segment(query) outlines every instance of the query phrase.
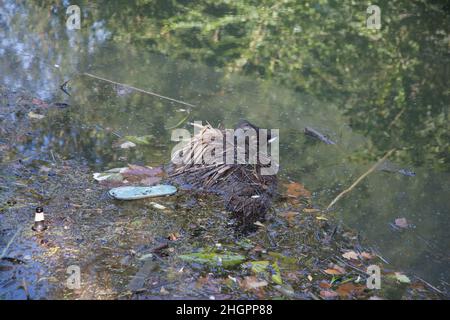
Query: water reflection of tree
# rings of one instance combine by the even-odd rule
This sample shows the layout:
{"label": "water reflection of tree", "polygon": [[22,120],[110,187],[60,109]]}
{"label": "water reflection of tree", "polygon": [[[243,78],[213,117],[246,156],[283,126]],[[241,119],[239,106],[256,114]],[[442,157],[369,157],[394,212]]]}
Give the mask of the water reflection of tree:
{"label": "water reflection of tree", "polygon": [[[176,1],[163,1],[141,2],[132,8],[118,5],[108,6],[94,14],[94,19],[104,19],[115,41],[144,42],[153,50],[176,57],[197,60],[221,67],[228,72],[255,73],[267,78],[273,78],[298,90],[335,101],[340,100],[340,108],[345,111],[353,128],[361,131],[371,138],[370,149],[360,153],[357,157],[373,159],[392,146],[400,148],[399,156],[418,165],[425,163],[449,170],[450,152],[448,121],[449,92],[448,88],[449,42],[449,10],[437,2],[409,1],[378,1],[382,11],[382,28],[379,32],[365,28],[366,5],[347,2],[322,1],[312,4],[289,1],[282,2],[273,0],[240,2],[203,0],[194,2]],[[107,19],[113,12],[115,19]]]}
{"label": "water reflection of tree", "polygon": [[[79,66],[87,66],[91,62],[80,59],[85,49],[101,43],[92,37],[97,22],[104,22],[100,27],[111,32],[111,39],[119,44],[136,43],[147,45],[148,49],[179,58],[201,61],[220,68],[228,73],[250,73],[273,79],[292,88],[338,103],[340,110],[346,113],[353,128],[362,132],[370,138],[366,146],[354,156],[356,160],[367,159],[374,160],[387,149],[394,146],[400,149],[399,156],[418,165],[425,164],[449,170],[450,140],[448,126],[449,91],[447,87],[449,70],[449,10],[436,1],[378,1],[382,11],[382,28],[379,32],[365,28],[366,4],[323,0],[312,4],[295,1],[227,1],[205,0],[192,2],[174,1],[143,1],[131,4],[119,2],[102,1],[93,6],[86,1],[79,2],[83,12],[82,29],[75,35],[53,26],[65,23],[65,7],[54,7],[53,1],[40,1],[26,6],[35,14],[28,21],[39,34],[46,34],[40,40],[45,52],[57,41],[67,39],[80,56],[66,52],[60,58],[63,62]],[[139,69],[134,77],[139,81]]]}

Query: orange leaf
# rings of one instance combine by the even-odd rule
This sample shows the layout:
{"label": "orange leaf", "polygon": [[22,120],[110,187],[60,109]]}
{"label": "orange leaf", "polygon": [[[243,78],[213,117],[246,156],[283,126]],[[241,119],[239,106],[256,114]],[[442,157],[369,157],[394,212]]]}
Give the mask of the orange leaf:
{"label": "orange leaf", "polygon": [[286,218],[286,220],[290,223],[292,223],[295,217],[296,216],[300,213],[292,211],[287,211],[289,212],[284,212],[280,214],[282,217]]}
{"label": "orange leaf", "polygon": [[353,293],[360,290],[360,288],[351,283],[346,283],[339,286],[336,291],[341,297],[348,297]]}
{"label": "orange leaf", "polygon": [[336,264],[331,264],[331,266],[330,267],[337,270],[343,274],[347,273],[346,272],[346,270],[342,267]]}
{"label": "orange leaf", "polygon": [[260,288],[268,285],[267,281],[258,279],[254,276],[248,276],[244,278],[244,279],[240,284],[243,289],[247,290],[251,290]]}
{"label": "orange leaf", "polygon": [[344,274],[340,271],[335,269],[328,268],[330,269],[326,269],[323,271],[327,274],[334,275],[339,275]]}
{"label": "orange leaf", "polygon": [[320,211],[319,209],[311,208],[304,208],[302,211],[306,213],[313,213],[320,212]]}
{"label": "orange leaf", "polygon": [[349,260],[353,259],[354,260],[358,260],[359,256],[356,252],[352,251],[348,251],[341,255],[344,257],[344,258]]}
{"label": "orange leaf", "polygon": [[319,283],[319,287],[325,289],[331,288],[331,285],[327,282],[322,281],[322,282]]}
{"label": "orange leaf", "polygon": [[320,294],[323,298],[333,298],[338,296],[338,295],[335,291],[329,290],[322,290],[321,289]]}
{"label": "orange leaf", "polygon": [[365,258],[363,259],[367,259],[369,260],[374,258],[375,257],[371,254],[366,252],[362,252],[361,255],[361,257]]}
{"label": "orange leaf", "polygon": [[302,184],[295,182],[291,182],[293,183],[285,184],[285,185],[287,188],[287,194],[289,197],[293,197],[296,198],[302,196],[300,197],[310,198],[311,196],[311,192],[305,188]]}

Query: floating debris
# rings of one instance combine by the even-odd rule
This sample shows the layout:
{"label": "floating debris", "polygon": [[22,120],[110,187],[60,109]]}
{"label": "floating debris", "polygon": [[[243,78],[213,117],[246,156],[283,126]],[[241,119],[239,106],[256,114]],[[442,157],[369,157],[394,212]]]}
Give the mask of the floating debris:
{"label": "floating debris", "polygon": [[414,171],[404,168],[399,168],[399,166],[389,161],[384,161],[378,168],[377,170],[386,172],[397,173],[405,176],[412,177],[416,176],[416,174]]}
{"label": "floating debris", "polygon": [[145,135],[143,136],[125,136],[124,139],[129,142],[131,142],[138,145],[149,145],[152,141],[154,138],[154,136],[152,135]]}
{"label": "floating debris", "polygon": [[237,254],[224,254],[212,252],[199,252],[197,253],[192,253],[178,256],[181,260],[192,263],[204,264],[212,266],[216,266],[231,267],[240,264],[245,260],[244,256]]}
{"label": "floating debris", "polygon": [[130,141],[127,141],[125,142],[121,144],[120,143],[120,148],[125,149],[133,148],[136,147],[136,144]]}
{"label": "floating debris", "polygon": [[330,139],[325,135],[312,128],[308,127],[305,127],[304,131],[305,135],[307,135],[315,138],[327,144],[335,145],[336,143]]}
{"label": "floating debris", "polygon": [[157,186],[145,187],[125,186],[111,189],[108,193],[113,198],[120,200],[134,200],[146,198],[151,197],[156,197],[169,195],[173,194],[177,191],[176,187],[169,185],[155,185]]}
{"label": "floating debris", "polygon": [[155,202],[151,202],[150,204],[156,209],[163,210],[167,209],[166,207],[162,205]]}
{"label": "floating debris", "polygon": [[93,178],[97,181],[122,181],[124,177],[120,174],[124,172],[129,168],[125,167],[121,167],[123,168],[114,168],[106,171],[102,173],[95,173],[93,174]]}
{"label": "floating debris", "polygon": [[128,167],[114,168],[101,173],[94,173],[93,178],[103,184],[111,186],[118,186],[132,183],[133,184],[140,184],[146,186],[157,185],[155,184],[159,183],[164,175],[164,170],[160,167],[152,167],[129,164],[128,163]]}
{"label": "floating debris", "polygon": [[44,215],[44,211],[42,207],[37,207],[35,213],[34,224],[32,228],[32,230],[36,231],[37,232],[41,232],[47,229],[47,227],[45,224]]}
{"label": "floating debris", "polygon": [[275,283],[279,285],[283,283],[281,276],[280,270],[278,265],[277,262],[272,263],[271,265],[269,261],[253,261],[243,265],[243,267],[250,267],[251,271],[256,274],[265,274],[270,275],[270,279]]}
{"label": "floating debris", "polygon": [[410,225],[406,219],[407,218],[396,218],[395,221],[395,226],[399,227],[400,228],[408,228]]}
{"label": "floating debris", "polygon": [[28,117],[31,119],[35,119],[40,120],[44,118],[45,118],[45,116],[34,112],[32,111],[31,110],[28,114]]}
{"label": "floating debris", "polygon": [[395,272],[395,273],[393,277],[398,281],[401,283],[407,283],[407,284],[411,283],[411,280],[405,275],[399,272]]}

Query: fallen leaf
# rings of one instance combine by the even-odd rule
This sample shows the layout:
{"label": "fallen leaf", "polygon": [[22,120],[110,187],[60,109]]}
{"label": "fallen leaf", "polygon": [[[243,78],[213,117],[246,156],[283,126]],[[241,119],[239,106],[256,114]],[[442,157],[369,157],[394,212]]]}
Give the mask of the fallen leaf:
{"label": "fallen leaf", "polygon": [[344,273],[340,271],[335,269],[329,268],[330,269],[326,269],[323,271],[327,274],[334,275],[340,275]]}
{"label": "fallen leaf", "polygon": [[128,141],[132,142],[139,145],[149,145],[154,138],[152,135],[145,135],[143,136],[125,136],[124,139]]}
{"label": "fallen leaf", "polygon": [[321,289],[320,294],[323,298],[333,298],[338,296],[338,293],[334,292],[336,291],[328,290],[322,290]]}
{"label": "fallen leaf", "polygon": [[329,266],[329,268],[324,270],[325,273],[332,275],[338,275],[345,274],[346,272],[346,270],[340,266],[336,264],[330,263]]}
{"label": "fallen leaf", "polygon": [[354,259],[352,260],[358,260],[359,256],[356,252],[352,251],[348,251],[341,255],[346,259],[350,260]]}
{"label": "fallen leaf", "polygon": [[160,182],[164,174],[163,168],[159,167],[155,167],[155,168],[144,166],[129,164],[128,167],[114,168],[101,173],[94,173],[93,175],[94,179],[105,184],[112,184],[121,185],[129,183],[138,183],[143,185],[148,186],[154,185]]}
{"label": "fallen leaf", "polygon": [[311,213],[320,212],[320,211],[319,209],[311,208],[304,208],[302,211],[306,213]]}
{"label": "fallen leaf", "polygon": [[342,267],[336,264],[331,264],[331,268],[335,269],[336,270],[337,270],[343,274],[347,273],[346,272],[346,270]]}
{"label": "fallen leaf", "polygon": [[143,179],[139,181],[139,183],[144,185],[149,186],[155,185],[161,181],[161,178],[159,177],[146,177],[148,178],[143,178]]}
{"label": "fallen leaf", "polygon": [[28,117],[31,119],[35,119],[40,120],[44,118],[45,118],[45,116],[40,114],[35,113],[32,111],[31,110],[28,114]]}
{"label": "fallen leaf", "polygon": [[277,284],[280,285],[283,283],[281,276],[281,273],[278,265],[277,262],[275,262],[270,266],[270,270],[272,274],[271,277],[272,281]]}
{"label": "fallen leaf", "polygon": [[142,166],[138,165],[128,164],[128,169],[127,169],[122,172],[121,172],[123,176],[127,177],[128,176],[144,176],[142,175],[149,176],[160,176],[164,173],[161,167],[157,167],[153,168],[153,167]]}
{"label": "fallen leaf", "polygon": [[310,282],[313,280],[313,277],[310,275],[307,276],[307,277]]}
{"label": "fallen leaf", "polygon": [[262,223],[259,221],[257,221],[253,224],[258,226],[264,228],[267,227]]}
{"label": "fallen leaf", "polygon": [[263,287],[268,285],[268,282],[264,280],[260,280],[258,279],[254,276],[248,276],[246,277],[245,277],[241,284],[242,287],[247,290],[251,290]]}
{"label": "fallen leaf", "polygon": [[48,107],[48,104],[44,101],[37,98],[33,98],[32,100],[32,104],[42,107]]}
{"label": "fallen leaf", "polygon": [[287,188],[287,194],[289,197],[293,197],[296,198],[302,196],[300,197],[310,198],[311,196],[311,192],[305,188],[302,184],[295,182],[291,182],[293,183],[285,184],[285,185]]}
{"label": "fallen leaf", "polygon": [[44,172],[47,173],[51,171],[51,168],[45,166],[41,166],[39,170],[40,172]]}
{"label": "fallen leaf", "polygon": [[409,225],[406,219],[407,218],[399,218],[395,219],[395,225],[401,228],[407,228]]}
{"label": "fallen leaf", "polygon": [[121,144],[120,143],[120,148],[125,149],[136,147],[136,144],[132,142],[128,141],[125,142]]}
{"label": "fallen leaf", "polygon": [[329,219],[323,216],[317,216],[316,219],[319,220],[327,221]]}
{"label": "fallen leaf", "polygon": [[408,284],[411,283],[411,280],[405,275],[401,273],[397,272],[395,272],[395,277],[399,282]]}
{"label": "fallen leaf", "polygon": [[174,241],[178,240],[179,236],[180,237],[179,233],[175,232],[176,233],[170,233],[168,237],[168,238],[170,241]]}
{"label": "fallen leaf", "polygon": [[120,174],[128,168],[114,168],[101,173],[95,173],[93,174],[93,178],[98,181],[123,181],[123,176]]}
{"label": "fallen leaf", "polygon": [[266,271],[268,266],[269,266],[269,261],[252,261],[254,262],[250,262],[249,264],[251,267],[252,272],[257,273],[255,274],[261,273]]}
{"label": "fallen leaf", "polygon": [[287,211],[289,212],[284,212],[280,214],[283,217],[290,223],[292,223],[294,219],[299,213],[297,212],[291,211]]}
{"label": "fallen leaf", "polygon": [[164,287],[165,286],[161,287],[160,292],[161,295],[165,295],[169,294],[169,290],[168,292]]}
{"label": "fallen leaf", "polygon": [[323,281],[319,283],[319,287],[325,289],[327,289],[331,288],[331,284],[330,284],[327,282]]}
{"label": "fallen leaf", "polygon": [[228,267],[236,265],[241,263],[245,260],[244,256],[237,254],[224,254],[212,252],[198,252],[196,253],[192,253],[181,255],[180,254],[179,258],[184,261],[194,263],[204,264],[212,266],[219,266]]}
{"label": "fallen leaf", "polygon": [[203,288],[202,287],[206,284],[207,284],[209,280],[209,276],[207,274],[206,276],[202,277],[204,276],[199,277],[196,282],[196,285],[195,285],[197,289]]}
{"label": "fallen leaf", "polygon": [[164,210],[167,208],[164,206],[154,202],[150,202],[151,205],[155,208],[160,210]]}
{"label": "fallen leaf", "polygon": [[361,254],[361,258],[362,257],[365,259],[369,260],[374,258],[375,257],[371,254],[366,252],[361,252],[360,256]]}
{"label": "fallen leaf", "polygon": [[357,292],[358,292],[362,291],[360,287],[355,285],[352,283],[345,283],[341,285],[336,289],[336,291],[340,297],[348,297]]}

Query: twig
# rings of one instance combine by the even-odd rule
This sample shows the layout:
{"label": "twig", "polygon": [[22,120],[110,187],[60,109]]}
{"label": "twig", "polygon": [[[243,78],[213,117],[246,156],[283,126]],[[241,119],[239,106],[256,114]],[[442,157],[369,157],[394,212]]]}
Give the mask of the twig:
{"label": "twig", "polygon": [[0,255],[0,260],[4,258],[5,257],[8,250],[11,245],[21,230],[20,226],[19,228],[16,232],[12,237],[6,246],[3,250],[1,256]]}
{"label": "twig", "polygon": [[416,278],[428,286],[432,289],[441,294],[445,294],[445,293],[432,285],[426,281],[421,278],[417,276],[415,276]]}
{"label": "twig", "polygon": [[178,100],[165,96],[149,91],[144,90],[133,86],[117,82],[110,80],[85,72],[83,75],[107,82],[125,87],[139,92],[148,94],[156,97],[174,102],[185,105],[191,107],[195,107],[195,105],[179,100]]}
{"label": "twig", "polygon": [[343,191],[328,205],[327,210],[329,209],[339,200],[346,194],[354,189],[355,186],[371,173],[393,153],[396,149],[391,149],[393,150],[388,151],[380,160],[367,171],[362,175],[348,188]]}
{"label": "twig", "polygon": [[388,130],[391,129],[391,128],[397,121],[402,115],[405,111],[407,109],[403,108],[402,108],[398,114],[394,117],[393,121],[389,124],[388,129]]}
{"label": "twig", "polygon": [[56,160],[52,150],[50,150],[50,151],[54,164],[56,164]]}
{"label": "twig", "polygon": [[354,266],[347,262],[342,259],[341,260],[338,256],[334,256],[335,261],[336,261],[340,262],[349,267],[362,274],[363,275],[367,276],[367,273],[362,270],[361,269]]}
{"label": "twig", "polygon": [[309,295],[310,295],[312,299],[317,300],[321,300],[321,299],[317,297],[314,293],[310,292],[309,291]]}
{"label": "twig", "polygon": [[186,116],[176,124],[173,126],[166,128],[166,130],[171,130],[175,128],[176,128],[186,121],[190,116],[190,115],[189,111],[188,111]]}
{"label": "twig", "polygon": [[30,300],[30,296],[27,283],[25,279],[26,278],[22,278],[22,286],[24,290],[27,300]]}

